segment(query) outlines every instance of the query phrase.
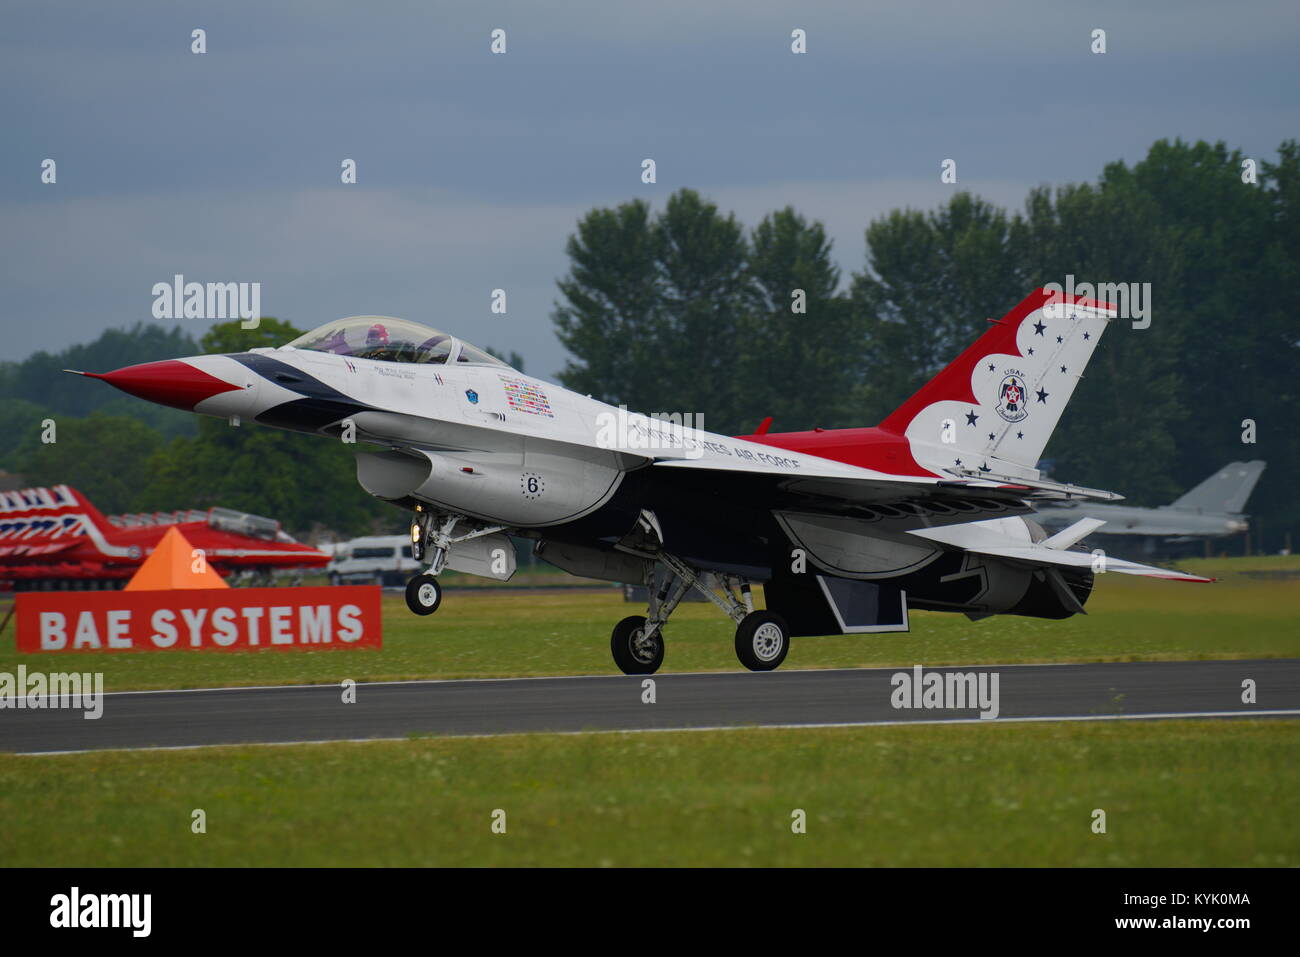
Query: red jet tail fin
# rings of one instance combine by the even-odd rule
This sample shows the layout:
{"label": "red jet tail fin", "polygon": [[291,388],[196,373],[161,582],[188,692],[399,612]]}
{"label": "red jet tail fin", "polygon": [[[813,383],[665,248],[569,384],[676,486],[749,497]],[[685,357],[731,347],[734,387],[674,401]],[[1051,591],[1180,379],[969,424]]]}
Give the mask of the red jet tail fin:
{"label": "red jet tail fin", "polygon": [[883,430],[908,437],[916,460],[927,467],[969,469],[992,467],[993,460],[1033,470],[1115,308],[1109,304],[1037,289],[990,327],[981,337],[880,424]]}
{"label": "red jet tail fin", "polygon": [[117,528],[91,502],[85,495],[78,490],[69,486],[59,486],[59,488],[66,489],[75,499],[79,505],[79,511],[90,519],[95,526],[105,531],[115,530]]}

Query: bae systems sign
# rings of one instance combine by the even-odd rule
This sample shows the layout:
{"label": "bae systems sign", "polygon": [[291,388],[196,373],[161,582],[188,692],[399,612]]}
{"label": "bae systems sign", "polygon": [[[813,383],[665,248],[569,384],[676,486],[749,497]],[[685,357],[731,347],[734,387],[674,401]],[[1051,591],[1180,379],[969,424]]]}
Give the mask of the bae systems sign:
{"label": "bae systems sign", "polygon": [[338,587],[174,590],[79,593],[28,592],[16,595],[17,647],[19,652],[199,650],[233,651],[254,649],[319,650],[332,648],[381,647],[380,588],[373,586]]}

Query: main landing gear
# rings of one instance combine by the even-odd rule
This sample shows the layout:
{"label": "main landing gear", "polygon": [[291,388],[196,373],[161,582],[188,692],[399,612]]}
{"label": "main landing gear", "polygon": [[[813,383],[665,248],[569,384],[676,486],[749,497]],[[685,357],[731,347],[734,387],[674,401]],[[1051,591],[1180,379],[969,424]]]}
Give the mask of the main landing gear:
{"label": "main landing gear", "polygon": [[664,642],[661,627],[651,631],[647,626],[647,618],[642,616],[630,616],[619,622],[614,628],[611,637],[611,652],[618,667],[627,675],[652,674],[658,670],[664,658]]}
{"label": "main landing gear", "polygon": [[663,629],[670,616],[690,588],[696,588],[737,624],[735,647],[740,662],[751,671],[772,671],[784,661],[789,649],[789,628],[779,614],[754,609],[750,584],[746,579],[694,569],[673,556],[661,551],[655,556],[668,570],[658,588],[651,586],[647,616],[633,616],[623,619],[614,627],[611,637],[611,650],[615,663],[626,675],[654,674],[662,664],[665,650]]}
{"label": "main landing gear", "polygon": [[408,608],[417,615],[431,615],[439,609],[442,598],[442,589],[437,577],[445,567],[448,551],[454,544],[503,531],[505,526],[478,526],[460,535],[454,534],[459,524],[474,526],[474,521],[458,514],[426,511],[422,506],[417,506],[417,513],[410,529],[412,558],[425,566],[424,571],[408,580],[405,595]]}
{"label": "main landing gear", "polygon": [[781,616],[769,611],[754,611],[747,615],[738,626],[735,641],[735,647],[738,658],[750,671],[768,671],[776,669],[784,660],[789,650],[789,639],[788,628]]}

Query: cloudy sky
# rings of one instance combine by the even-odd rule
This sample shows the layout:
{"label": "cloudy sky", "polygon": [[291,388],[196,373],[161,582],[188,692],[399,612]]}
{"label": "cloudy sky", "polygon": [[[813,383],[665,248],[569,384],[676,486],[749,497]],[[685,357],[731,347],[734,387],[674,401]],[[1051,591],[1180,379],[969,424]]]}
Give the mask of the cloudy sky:
{"label": "cloudy sky", "polygon": [[[1137,161],[1158,137],[1219,140],[1267,159],[1283,139],[1300,136],[1300,7],[1292,0],[901,2],[796,2],[695,0],[527,2],[90,2],[8,0],[0,14],[0,282],[0,357],[12,359],[94,338],[104,329],[150,319],[152,285],[181,272],[189,281],[261,281],[263,311],[307,328],[347,314],[393,314],[448,329],[478,344],[518,350],[533,374],[552,375],[565,361],[549,317],[566,264],[564,242],[586,210],[642,196],[658,204],[682,185],[698,189],[748,224],[787,203],[827,225],[844,275],[863,266],[865,224],[895,206],[933,207],[955,188],[938,180],[942,160],[957,160],[959,186],[1015,208],[1033,185],[1093,179],[1108,160]],[[491,289],[507,289],[508,315],[490,313]],[[358,163],[357,185],[339,182],[345,157]],[[657,161],[658,183],[641,184],[641,160]],[[194,28],[207,31],[207,54],[190,53]],[[807,31],[807,54],[789,50],[794,28]],[[494,28],[506,30],[507,53],[488,50]],[[57,184],[39,181],[46,157],[57,162]],[[1089,52],[1095,28],[1106,30],[1106,54]],[[182,320],[197,336],[208,323]]]}

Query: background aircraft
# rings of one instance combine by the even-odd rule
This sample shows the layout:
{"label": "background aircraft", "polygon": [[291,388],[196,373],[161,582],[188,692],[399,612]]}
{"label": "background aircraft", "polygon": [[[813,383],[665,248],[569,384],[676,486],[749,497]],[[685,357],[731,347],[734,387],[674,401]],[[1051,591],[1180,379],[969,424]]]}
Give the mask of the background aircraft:
{"label": "background aircraft", "polygon": [[1230,462],[1172,503],[1155,508],[1144,508],[1088,502],[1062,502],[1038,508],[1038,521],[1048,529],[1058,529],[1075,523],[1084,517],[1102,520],[1106,523],[1094,535],[1145,539],[1148,552],[1159,542],[1178,543],[1244,533],[1250,528],[1243,510],[1266,465],[1261,459],[1247,462]]}
{"label": "background aircraft", "polygon": [[18,590],[106,589],[121,588],[171,527],[176,525],[195,548],[203,548],[206,561],[224,577],[239,571],[268,572],[273,569],[323,567],[330,556],[288,537],[275,520],[223,508],[111,516],[106,517],[77,490],[66,485],[0,492],[0,585]]}
{"label": "background aircraft", "polygon": [[[1097,560],[1072,546],[1097,525],[1088,519],[1049,538],[1027,516],[1034,501],[1120,496],[1043,479],[1035,466],[1115,308],[1092,300],[1067,301],[1040,288],[1024,300],[876,428],[728,437],[649,420],[525,375],[467,343],[419,324],[381,316],[335,320],[279,348],[147,363],[96,376],[131,394],[186,410],[385,447],[357,453],[357,479],[369,493],[412,512],[412,553],[427,569],[407,584],[407,604],[420,615],[434,612],[442,600],[436,576],[445,567],[506,580],[515,570],[510,535],[533,539],[537,555],[574,575],[648,584],[663,569],[645,616],[631,616],[616,624],[610,639],[614,661],[626,673],[654,673],[664,658],[664,625],[688,588],[698,588],[736,623],[736,655],[752,671],[779,667],[792,636],[906,631],[911,607],[960,612],[974,619],[1001,613],[1060,619],[1082,611],[1098,570],[1202,582],[1206,579],[1116,559]],[[767,608],[755,610],[751,587],[763,582]]]}

